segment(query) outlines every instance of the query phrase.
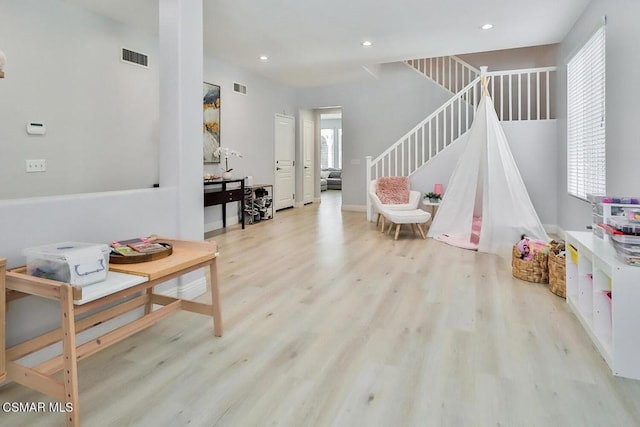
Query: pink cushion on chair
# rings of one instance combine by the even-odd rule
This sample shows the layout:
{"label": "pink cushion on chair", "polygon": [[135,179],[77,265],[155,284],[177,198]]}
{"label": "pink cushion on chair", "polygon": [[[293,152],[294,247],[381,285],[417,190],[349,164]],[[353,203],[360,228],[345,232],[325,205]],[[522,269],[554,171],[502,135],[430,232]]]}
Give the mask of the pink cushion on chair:
{"label": "pink cushion on chair", "polygon": [[405,204],[409,202],[409,194],[410,190],[408,177],[398,176],[392,177],[384,177],[378,178],[376,185],[376,193],[378,197],[383,204]]}

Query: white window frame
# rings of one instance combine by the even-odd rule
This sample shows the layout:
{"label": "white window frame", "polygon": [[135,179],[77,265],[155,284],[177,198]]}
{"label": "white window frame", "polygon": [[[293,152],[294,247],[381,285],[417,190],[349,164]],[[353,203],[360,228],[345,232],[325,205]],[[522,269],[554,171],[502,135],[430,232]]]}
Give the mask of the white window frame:
{"label": "white window frame", "polygon": [[606,113],[605,105],[606,73],[606,40],[605,27],[603,24],[587,42],[567,63],[567,192],[571,195],[586,200],[588,194],[606,194]]}

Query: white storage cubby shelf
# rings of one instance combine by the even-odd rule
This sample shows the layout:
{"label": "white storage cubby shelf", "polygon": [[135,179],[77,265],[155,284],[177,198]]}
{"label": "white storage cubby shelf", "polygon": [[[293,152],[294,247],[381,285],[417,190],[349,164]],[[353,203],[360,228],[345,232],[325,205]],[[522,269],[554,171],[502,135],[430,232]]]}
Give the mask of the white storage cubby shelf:
{"label": "white storage cubby shelf", "polygon": [[566,261],[566,278],[567,302],[610,367],[614,375],[640,380],[640,266],[630,266],[619,260],[611,243],[594,236],[591,232],[569,231],[566,236],[566,243],[577,250],[577,255],[569,246]]}

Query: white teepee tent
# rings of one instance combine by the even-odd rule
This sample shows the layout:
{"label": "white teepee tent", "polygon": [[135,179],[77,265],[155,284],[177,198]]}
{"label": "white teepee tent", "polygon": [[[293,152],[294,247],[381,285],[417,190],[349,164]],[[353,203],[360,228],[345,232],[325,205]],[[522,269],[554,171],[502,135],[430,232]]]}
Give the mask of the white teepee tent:
{"label": "white teepee tent", "polygon": [[428,236],[456,246],[486,252],[503,254],[525,234],[531,238],[550,241],[532,204],[515,162],[487,89],[486,67],[482,67],[482,97],[473,122],[468,135],[467,145],[454,170],[440,206],[428,232]]}

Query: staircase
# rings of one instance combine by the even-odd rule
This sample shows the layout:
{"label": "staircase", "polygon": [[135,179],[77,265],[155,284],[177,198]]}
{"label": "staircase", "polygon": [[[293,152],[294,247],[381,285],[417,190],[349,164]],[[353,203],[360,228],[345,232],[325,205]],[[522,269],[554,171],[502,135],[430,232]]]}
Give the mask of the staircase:
{"label": "staircase", "polygon": [[[382,176],[410,176],[418,170],[426,165],[440,153],[452,144],[470,128],[480,99],[480,82],[479,71],[455,57],[441,57],[406,61],[407,65],[452,93],[452,97],[377,157],[366,156],[366,187],[368,192],[369,182]],[[555,104],[551,88],[555,86],[556,67],[545,67],[541,68],[488,72],[490,79],[489,89],[497,115],[501,121],[547,120],[555,119]],[[371,220],[371,203],[367,195],[367,218]]]}
{"label": "staircase", "polygon": [[480,71],[459,58],[455,56],[449,56],[447,57],[425,58],[405,61],[406,64],[422,75],[438,84],[445,89],[454,94],[456,94],[480,76]]}

